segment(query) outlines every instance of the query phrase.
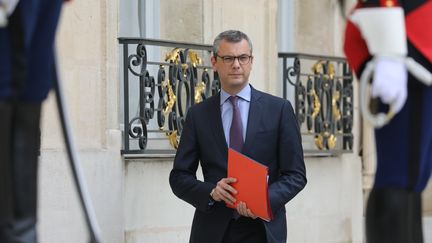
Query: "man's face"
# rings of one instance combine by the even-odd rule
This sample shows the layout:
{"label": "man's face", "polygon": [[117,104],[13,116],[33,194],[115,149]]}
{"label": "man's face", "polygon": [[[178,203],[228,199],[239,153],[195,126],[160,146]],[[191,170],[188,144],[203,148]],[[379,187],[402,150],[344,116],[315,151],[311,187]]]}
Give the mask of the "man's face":
{"label": "man's face", "polygon": [[224,41],[223,39],[220,43],[218,52],[216,57],[213,56],[211,59],[213,70],[218,73],[222,88],[226,91],[230,91],[234,90],[238,91],[245,86],[248,82],[248,80],[252,66],[253,57],[251,55],[251,51],[248,44],[247,40],[244,39],[237,43]]}

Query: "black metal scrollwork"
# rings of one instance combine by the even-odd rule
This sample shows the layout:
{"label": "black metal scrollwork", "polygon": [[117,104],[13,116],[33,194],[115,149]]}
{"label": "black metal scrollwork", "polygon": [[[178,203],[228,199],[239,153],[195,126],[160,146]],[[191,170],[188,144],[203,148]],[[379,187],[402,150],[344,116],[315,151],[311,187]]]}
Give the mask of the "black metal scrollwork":
{"label": "black metal scrollwork", "polygon": [[[147,52],[146,48],[143,44],[139,44],[136,49],[136,54],[130,55],[128,58],[128,67],[129,71],[133,73],[136,76],[142,76],[146,74],[147,70]],[[140,67],[140,71],[136,72],[133,67]]]}
{"label": "black metal scrollwork", "polygon": [[[289,67],[286,69],[287,79],[290,84],[294,86],[296,86],[297,83],[300,79],[300,59],[298,58],[294,58],[293,66]],[[295,77],[295,81],[291,79]]]}
{"label": "black metal scrollwork", "polygon": [[332,149],[335,147],[337,139],[334,132],[335,128],[335,124],[333,114],[334,110],[332,105],[334,97],[333,98],[334,86],[334,68],[332,63],[322,61],[318,61],[312,68],[314,74],[315,90],[316,95],[319,99],[320,107],[319,115],[315,119],[315,143],[318,149],[322,150],[325,149],[327,150]]}
{"label": "black metal scrollwork", "polygon": [[[212,51],[212,46],[155,40],[143,39],[119,38],[119,42],[123,45],[124,109],[125,132],[123,153],[142,153],[148,147],[149,133],[165,133],[173,148],[177,148],[179,140],[184,124],[187,111],[194,104],[202,101],[219,91],[220,87],[217,80],[211,78],[208,66],[200,66],[202,61],[195,49],[208,52]],[[130,119],[129,114],[130,92],[129,83],[138,79],[138,90],[133,90],[132,94],[138,94],[138,109],[135,116]],[[171,48],[163,60],[148,61],[148,52],[147,45]],[[156,79],[151,75],[149,69],[152,65],[158,65],[158,71]],[[130,143],[136,140],[139,150],[132,149]],[[136,47],[134,53],[129,53],[129,47]],[[155,125],[158,130],[149,128]],[[130,76],[136,78],[130,80]],[[151,123],[154,119],[156,124]]]}
{"label": "black metal scrollwork", "polygon": [[217,93],[220,89],[221,85],[220,84],[219,78],[216,72],[215,74],[214,79],[211,83],[211,94],[213,95]]}
{"label": "black metal scrollwork", "polygon": [[308,107],[307,114],[307,129],[310,134],[312,131],[312,126],[319,113],[321,108],[321,104],[318,96],[315,90],[313,81],[312,80],[311,76],[308,76],[307,85],[307,103]]}
{"label": "black metal scrollwork", "polygon": [[[219,91],[220,87],[218,80],[211,77],[208,66],[200,66],[202,61],[195,49],[210,52],[213,48],[208,45],[202,45],[146,39],[137,39],[119,38],[120,42],[123,46],[124,74],[124,99],[125,121],[128,134],[124,139],[124,149],[123,153],[133,153],[142,151],[147,147],[147,143],[149,139],[148,133],[165,133],[169,141],[173,148],[177,148],[179,140],[184,124],[187,111],[194,104],[202,101]],[[139,95],[138,99],[139,105],[137,116],[129,120],[129,75],[138,77],[139,83]],[[146,45],[172,48],[166,54],[164,60],[148,61],[148,55]],[[150,75],[149,67],[156,64],[159,67],[156,79]],[[131,150],[129,143],[133,140],[137,140],[140,150]],[[155,118],[159,130],[151,129],[148,127],[156,125],[151,122]],[[129,46],[136,46],[136,53],[128,53]]]}
{"label": "black metal scrollwork", "polygon": [[[353,127],[353,91],[352,78],[351,79],[344,79],[343,82],[342,97],[343,108],[342,112],[343,130],[344,135],[343,146],[344,149],[352,149],[353,145],[353,137],[351,132]],[[344,65],[343,70],[344,76],[352,76],[348,65]]]}
{"label": "black metal scrollwork", "polygon": [[164,129],[166,111],[168,106],[168,86],[166,82],[165,81],[165,70],[162,64],[160,67],[158,73],[158,80],[157,84],[158,90],[159,100],[157,110],[157,120],[159,128],[162,130]]}
{"label": "black metal scrollwork", "polygon": [[292,66],[286,69],[286,76],[285,74],[286,79],[289,83],[295,87],[296,99],[295,106],[295,110],[297,117],[298,123],[301,124],[305,121],[305,117],[306,109],[305,104],[307,95],[306,93],[306,89],[300,79],[300,59],[296,58],[295,58]]}
{"label": "black metal scrollwork", "polygon": [[306,89],[301,82],[298,82],[295,87],[297,95],[296,109],[297,119],[299,124],[301,124],[305,121],[306,105],[305,107],[306,93]]}
{"label": "black metal scrollwork", "polygon": [[[128,125],[129,129],[129,133],[128,131],[130,137],[138,140],[138,145],[141,150],[145,150],[146,146],[147,146],[148,136],[146,121],[142,118],[140,117],[136,117],[132,119]],[[135,122],[138,122],[138,126],[134,126]]]}
{"label": "black metal scrollwork", "polygon": [[154,102],[155,88],[155,84],[154,77],[150,76],[148,72],[147,71],[145,75],[140,77],[140,97],[139,95],[140,101],[140,117],[144,117],[145,120],[147,124],[151,120],[149,119],[153,119],[154,113]]}
{"label": "black metal scrollwork", "polygon": [[[148,138],[148,132],[147,125],[150,119],[152,119],[154,110],[154,103],[153,99],[154,95],[154,79],[149,73],[147,69],[147,51],[144,45],[138,44],[136,49],[136,53],[129,56],[128,59],[128,70],[134,75],[139,77],[139,116],[135,117],[131,119],[128,125],[128,133],[131,138],[138,140],[138,145],[141,150],[145,150],[147,146]],[[135,71],[134,67],[139,67],[139,72]],[[150,88],[150,91],[147,89]]]}
{"label": "black metal scrollwork", "polygon": [[[187,111],[193,104],[199,103],[220,91],[220,83],[217,73],[209,71],[211,67],[201,66],[201,59],[195,50],[203,50],[210,53],[212,47],[208,45],[201,45],[144,39],[135,39],[119,38],[120,42],[123,46],[124,94],[124,120],[125,128],[123,153],[144,153],[147,147],[149,139],[149,133],[164,132],[173,148],[177,148],[184,124]],[[311,137],[315,144],[317,150],[333,150],[340,147],[343,151],[352,150],[353,142],[352,128],[353,124],[353,94],[352,75],[346,61],[341,58],[316,56],[292,53],[293,54],[279,53],[279,57],[283,58],[283,73],[284,97],[286,98],[287,83],[294,87],[295,110],[298,122],[302,130],[306,128],[306,133],[301,133]],[[135,76],[139,83],[138,97],[138,109],[135,116],[129,119],[129,76]],[[165,60],[149,62],[146,45],[162,46],[172,48],[166,55]],[[148,68],[152,65],[158,65],[157,78],[151,75]],[[305,72],[303,67],[311,61],[315,62],[312,72]],[[129,143],[136,140],[139,150],[132,150]],[[137,47],[133,53],[129,53],[129,46]],[[291,59],[293,63],[289,67],[287,59]],[[155,125],[158,130],[148,128]],[[151,123],[155,118],[156,124]]]}
{"label": "black metal scrollwork", "polygon": [[[303,54],[289,53],[280,53],[278,56],[283,58],[283,81],[285,90],[287,82],[295,88],[295,110],[300,128],[305,122],[306,135],[312,136],[317,150],[334,150],[338,147],[343,150],[352,150],[352,122],[353,118],[352,101],[352,75],[344,59],[340,58],[316,56]],[[310,63],[311,59],[314,63],[311,67],[311,72],[305,71],[305,63]],[[288,66],[288,58],[294,61],[292,66]],[[284,89],[284,96],[286,99],[286,93]],[[338,142],[339,137],[341,142]]]}

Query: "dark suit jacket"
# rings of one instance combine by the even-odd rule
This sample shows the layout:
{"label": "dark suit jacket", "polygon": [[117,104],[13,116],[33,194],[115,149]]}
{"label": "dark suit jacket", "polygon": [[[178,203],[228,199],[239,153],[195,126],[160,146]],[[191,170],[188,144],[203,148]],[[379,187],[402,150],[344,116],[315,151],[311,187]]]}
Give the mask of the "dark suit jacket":
{"label": "dark suit jacket", "polygon": [[[209,206],[209,194],[219,180],[227,176],[227,146],[224,134],[220,111],[220,93],[189,109],[170,176],[170,185],[175,195],[194,206],[196,209],[193,221],[190,239],[190,243],[220,243],[232,216],[232,209],[227,208],[223,202],[216,202],[213,206]],[[269,167],[269,198],[274,218],[271,222],[264,222],[268,243],[286,243],[287,229],[285,211],[285,204],[293,198],[306,185],[306,176],[300,132],[294,112],[289,101],[252,89],[246,138],[242,153]],[[197,180],[196,173],[199,163],[201,164],[204,181]]]}

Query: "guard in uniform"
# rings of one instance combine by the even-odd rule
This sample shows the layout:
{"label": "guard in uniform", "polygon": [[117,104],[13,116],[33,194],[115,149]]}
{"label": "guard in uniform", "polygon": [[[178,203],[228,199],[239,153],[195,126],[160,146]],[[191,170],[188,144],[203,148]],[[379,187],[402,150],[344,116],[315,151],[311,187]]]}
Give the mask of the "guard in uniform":
{"label": "guard in uniform", "polygon": [[0,0],[0,243],[30,243],[37,242],[36,230],[37,212],[37,162],[40,145],[40,125],[41,104],[46,97],[52,85],[54,61],[53,48],[57,25],[63,0]]}
{"label": "guard in uniform", "polygon": [[387,110],[389,105],[394,108],[395,115],[388,124],[375,130],[377,158],[377,167],[374,185],[367,202],[366,217],[366,235],[368,243],[418,243],[423,242],[422,225],[421,193],[425,188],[430,178],[432,169],[432,87],[425,85],[409,73],[403,61],[405,57],[410,57],[430,72],[432,71],[432,0],[368,0],[359,2],[351,14],[346,28],[344,50],[349,63],[359,78],[367,62],[373,58],[375,62],[375,70],[371,85],[371,95],[380,99],[379,110]]}

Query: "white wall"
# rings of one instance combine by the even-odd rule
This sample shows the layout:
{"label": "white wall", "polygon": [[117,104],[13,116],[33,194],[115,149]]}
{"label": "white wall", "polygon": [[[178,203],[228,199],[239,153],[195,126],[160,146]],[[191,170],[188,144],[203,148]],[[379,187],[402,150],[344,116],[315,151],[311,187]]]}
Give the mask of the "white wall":
{"label": "white wall", "polygon": [[273,93],[273,95],[276,91],[277,75],[276,76],[277,68],[277,0],[239,0],[235,1],[227,0],[213,0],[209,1],[203,1],[203,23],[206,28],[203,28],[204,42],[212,44],[216,35],[225,30],[232,29],[238,29],[244,32],[249,36],[253,43],[253,53],[254,57],[253,68],[249,78],[250,83],[257,89]]}
{"label": "white wall", "polygon": [[[123,218],[123,178],[124,164],[120,156],[121,138],[118,122],[118,66],[117,62],[118,48],[117,38],[118,34],[118,4],[116,0],[104,1],[72,1],[64,5],[57,38],[61,77],[67,105],[84,174],[100,225],[104,242],[123,242],[124,235]],[[47,243],[74,243],[87,241],[86,228],[69,167],[65,156],[62,137],[52,93],[43,107],[42,132],[42,148],[40,160],[39,193],[39,222],[38,226],[40,242]]]}
{"label": "white wall", "polygon": [[295,198],[287,204],[288,234],[288,242],[303,242],[307,243],[312,242],[362,242],[362,194],[361,161],[357,156],[351,155],[344,155],[340,157],[330,158],[305,158],[306,163],[308,183],[304,190]]}
{"label": "white wall", "polygon": [[[75,186],[73,182],[71,171],[64,151],[60,150],[44,150],[40,160],[39,193],[39,218],[38,229],[41,243],[51,243],[62,242],[66,243],[87,242],[88,236],[84,219]],[[81,164],[95,210],[98,221],[99,221],[103,239],[107,242],[114,243],[123,242],[124,235],[123,226],[123,184],[122,180],[123,176],[124,165],[119,156],[120,142],[120,135],[117,131],[109,135],[112,144],[107,149],[101,150],[80,150]]]}
{"label": "white wall", "polygon": [[188,242],[190,229],[194,208],[188,204],[175,197],[170,188],[168,180],[170,171],[172,167],[172,159],[141,159],[137,160],[126,161],[125,182],[125,238],[127,243],[162,242]]}

